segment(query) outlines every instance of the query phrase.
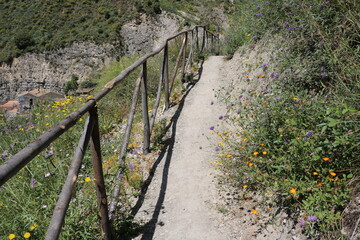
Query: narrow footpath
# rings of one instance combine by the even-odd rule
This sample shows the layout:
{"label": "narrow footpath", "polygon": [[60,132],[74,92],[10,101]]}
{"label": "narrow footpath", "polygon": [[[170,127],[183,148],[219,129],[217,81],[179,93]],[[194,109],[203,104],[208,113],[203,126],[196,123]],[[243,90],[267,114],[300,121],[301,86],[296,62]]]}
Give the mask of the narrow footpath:
{"label": "narrow footpath", "polygon": [[211,240],[228,239],[222,230],[218,221],[220,213],[215,206],[217,198],[215,175],[216,171],[210,162],[214,160],[215,154],[213,137],[209,128],[219,122],[218,116],[222,114],[225,108],[220,106],[215,96],[216,91],[224,84],[220,76],[220,69],[224,62],[224,57],[218,57],[214,56],[205,61],[200,79],[188,93],[184,101],[178,107],[178,117],[173,119],[170,127],[171,133],[167,151],[159,162],[150,185],[146,193],[143,203],[135,215],[135,220],[142,222],[145,226],[142,235],[134,239],[181,240]]}

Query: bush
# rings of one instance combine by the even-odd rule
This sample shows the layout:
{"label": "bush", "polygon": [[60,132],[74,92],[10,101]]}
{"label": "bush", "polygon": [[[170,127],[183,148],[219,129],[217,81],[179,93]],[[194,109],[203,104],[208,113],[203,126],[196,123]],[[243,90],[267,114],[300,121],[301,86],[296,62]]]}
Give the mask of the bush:
{"label": "bush", "polygon": [[14,41],[15,44],[17,48],[21,50],[25,50],[30,47],[36,44],[31,34],[27,32],[21,32],[15,36]]}
{"label": "bush", "polygon": [[74,75],[72,75],[72,77],[70,81],[66,82],[64,90],[65,95],[68,95],[69,93],[73,93],[74,91],[78,89],[79,84],[77,83],[78,79],[78,76]]}

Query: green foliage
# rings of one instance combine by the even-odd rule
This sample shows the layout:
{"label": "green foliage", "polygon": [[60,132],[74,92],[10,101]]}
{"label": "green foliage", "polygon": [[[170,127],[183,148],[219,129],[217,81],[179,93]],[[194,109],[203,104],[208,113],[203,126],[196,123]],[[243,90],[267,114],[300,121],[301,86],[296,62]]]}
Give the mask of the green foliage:
{"label": "green foliage", "polygon": [[360,135],[359,122],[360,112],[354,108],[346,105],[333,104],[328,98],[320,97],[315,100],[309,95],[302,93],[280,92],[275,90],[259,92],[253,91],[241,92],[233,98],[227,97],[228,112],[225,120],[239,129],[231,133],[219,133],[222,138],[221,149],[225,154],[230,154],[231,158],[223,158],[222,164],[231,177],[240,185],[249,185],[250,189],[262,192],[273,192],[272,201],[293,213],[297,209],[301,209],[305,212],[299,217],[304,218],[310,215],[318,218],[315,230],[323,232],[333,231],[338,228],[338,222],[341,212],[349,197],[348,193],[347,182],[360,172],[358,160]]}
{"label": "green foliage", "polygon": [[67,46],[75,41],[79,41],[90,40],[98,43],[109,42],[116,42],[119,38],[120,27],[124,22],[134,18],[138,14],[134,8],[134,2],[130,1],[102,0],[95,1],[83,0],[76,1],[66,0],[60,2],[56,1],[44,1],[17,0],[13,1],[2,1],[0,5],[0,36],[1,49],[0,54],[0,62],[9,61],[14,57],[20,54],[30,51],[38,51],[51,50]]}
{"label": "green foliage", "polygon": [[75,90],[77,90],[79,85],[77,81],[78,81],[78,76],[74,75],[73,74],[71,80],[69,80],[65,85],[64,92],[67,96],[70,93],[74,93]]}
{"label": "green foliage", "polygon": [[235,13],[232,20],[232,26],[226,35],[226,41],[225,52],[231,56],[239,46],[248,42],[250,37],[254,45],[266,35],[276,36],[280,39],[286,39],[279,50],[283,53],[283,64],[280,69],[281,71],[290,70],[294,72],[300,71],[300,73],[294,74],[287,78],[285,86],[313,89],[320,91],[324,86],[343,91],[352,98],[360,89],[359,80],[360,76],[359,65],[359,22],[355,11],[360,5],[357,1],[347,1],[346,4],[340,0],[328,2],[318,0],[314,1],[297,1],[293,0],[279,1],[239,1],[235,6]]}
{"label": "green foliage", "polygon": [[[222,163],[224,168],[239,186],[248,185],[250,190],[260,192],[274,204],[287,210],[304,222],[304,233],[312,239],[319,239],[321,234],[326,240],[332,233],[339,235],[341,213],[349,198],[349,181],[359,176],[359,113],[358,109],[359,79],[359,24],[356,11],[360,6],[357,1],[298,1],[294,0],[278,1],[236,1],[232,8],[233,15],[230,29],[226,34],[224,52],[232,56],[239,46],[246,46],[252,48],[259,44],[264,47],[268,47],[264,42],[271,37],[273,41],[268,51],[277,52],[276,61],[263,62],[263,78],[271,83],[271,89],[261,92],[254,91],[235,93],[239,99],[232,99],[229,94],[224,96],[230,106],[227,120],[236,130],[222,149],[225,154],[229,153],[232,157],[223,159]],[[307,216],[316,216],[316,221],[309,221]]]}

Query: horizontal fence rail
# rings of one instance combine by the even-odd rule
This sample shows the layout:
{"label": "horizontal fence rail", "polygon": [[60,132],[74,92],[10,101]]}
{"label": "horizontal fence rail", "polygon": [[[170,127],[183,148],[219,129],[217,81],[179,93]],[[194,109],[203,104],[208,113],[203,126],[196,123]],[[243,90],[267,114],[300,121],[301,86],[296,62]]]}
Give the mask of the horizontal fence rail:
{"label": "horizontal fence rail", "polygon": [[[82,106],[70,114],[56,125],[47,131],[0,166],[0,187],[4,184],[54,141],[76,124],[81,117],[87,113],[89,114],[77,146],[64,183],[56,205],[53,211],[53,215],[46,234],[46,240],[53,240],[59,238],[66,214],[79,173],[86,150],[90,144],[95,184],[101,229],[105,240],[113,239],[111,223],[114,219],[118,202],[123,171],[122,164],[126,155],[139,94],[141,94],[141,106],[144,126],[143,152],[146,154],[150,152],[150,139],[162,97],[164,91],[163,99],[165,111],[170,105],[170,97],[179,68],[181,67],[180,78],[183,82],[187,70],[192,67],[194,56],[202,53],[206,49],[215,49],[218,36],[210,32],[203,26],[196,26],[191,29],[185,30],[170,37],[156,50],[140,58],[116,77],[107,83],[104,88],[91,98]],[[114,190],[110,202],[107,196],[102,166],[99,124],[97,109],[97,103],[137,68],[141,68],[140,74],[135,83],[132,100],[119,158],[120,168],[116,174]],[[163,57],[155,103],[149,117],[147,81],[147,60],[163,51]],[[183,36],[181,47],[176,59],[173,71],[169,75],[169,56],[168,49],[170,40]],[[187,55],[187,45],[189,50]]]}

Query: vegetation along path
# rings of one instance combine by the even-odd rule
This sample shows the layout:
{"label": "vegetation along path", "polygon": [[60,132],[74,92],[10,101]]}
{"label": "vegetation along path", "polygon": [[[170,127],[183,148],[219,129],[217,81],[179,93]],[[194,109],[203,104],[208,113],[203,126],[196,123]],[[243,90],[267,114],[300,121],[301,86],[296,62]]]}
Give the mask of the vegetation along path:
{"label": "vegetation along path", "polygon": [[224,61],[223,57],[210,57],[203,65],[203,73],[199,81],[188,94],[178,108],[179,118],[173,117],[171,125],[171,136],[166,154],[157,168],[153,179],[145,197],[145,200],[135,219],[146,222],[144,232],[140,239],[227,239],[219,229],[217,220],[220,213],[213,208],[217,193],[214,178],[214,170],[209,163],[214,156],[214,151],[209,140],[210,136],[209,126],[214,124],[221,108],[215,103],[214,90],[222,84],[219,75],[220,67]]}

